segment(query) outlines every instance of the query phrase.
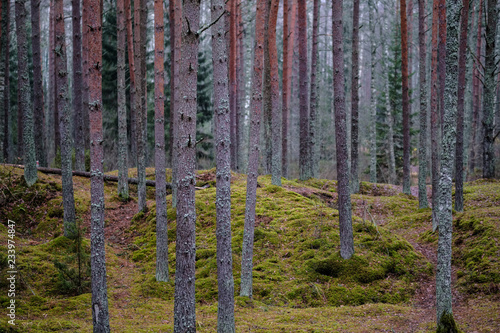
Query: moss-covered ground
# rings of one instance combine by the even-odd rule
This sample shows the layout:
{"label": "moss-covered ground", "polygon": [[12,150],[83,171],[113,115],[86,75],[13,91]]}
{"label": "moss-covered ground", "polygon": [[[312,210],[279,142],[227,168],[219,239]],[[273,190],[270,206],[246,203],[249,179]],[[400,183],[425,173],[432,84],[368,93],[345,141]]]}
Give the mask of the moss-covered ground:
{"label": "moss-covered ground", "polygon": [[[283,181],[283,187],[272,186],[268,175],[258,178],[254,255],[254,300],[236,297],[236,322],[238,332],[425,332],[435,330],[432,289],[436,236],[431,229],[431,209],[418,210],[418,199],[402,194],[396,186],[362,183],[358,194],[352,196],[355,255],[348,261],[340,259],[336,182],[331,180]],[[91,298],[85,286],[80,295],[62,282],[64,273],[53,264],[60,261],[75,268],[75,242],[62,236],[61,176],[38,173],[39,181],[28,189],[22,177],[22,169],[0,166],[0,269],[0,306],[7,307],[6,256],[7,230],[5,226],[8,218],[16,222],[16,262],[20,279],[17,285],[17,332],[91,332]],[[108,292],[112,330],[116,332],[170,332],[173,327],[174,282],[160,283],[155,281],[155,219],[154,188],[147,188],[149,212],[136,214],[136,186],[130,186],[132,199],[125,203],[116,195],[116,183],[105,183]],[[465,212],[454,214],[454,283],[457,302],[454,311],[458,325],[465,331],[491,332],[500,330],[500,301],[499,297],[500,182],[476,181],[465,186]],[[197,220],[196,231],[196,291],[198,332],[216,332],[217,298],[215,212],[215,170],[199,171],[196,195]],[[246,176],[233,173],[232,186],[232,203],[233,265],[236,296],[239,289],[246,188]],[[90,250],[89,231],[90,180],[74,176],[75,199],[82,232],[81,250],[87,257]],[[175,276],[176,214],[168,195],[170,276]],[[0,331],[8,330],[7,320],[1,320]],[[84,268],[80,278],[88,284],[89,278]],[[154,169],[147,169],[148,179],[154,179]],[[129,176],[134,177],[137,171],[131,168]],[[167,169],[167,182],[171,173]]]}

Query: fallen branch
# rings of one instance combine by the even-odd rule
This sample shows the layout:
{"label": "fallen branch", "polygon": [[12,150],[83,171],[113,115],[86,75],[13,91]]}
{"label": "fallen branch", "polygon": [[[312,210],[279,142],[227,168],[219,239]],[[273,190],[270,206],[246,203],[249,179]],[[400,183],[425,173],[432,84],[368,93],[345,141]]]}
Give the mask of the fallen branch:
{"label": "fallen branch", "polygon": [[[47,174],[57,174],[61,175],[61,169],[51,168],[39,167],[36,169],[40,172]],[[91,177],[91,173],[89,172],[72,170],[73,176],[77,176],[89,178]],[[103,177],[104,181],[118,182],[118,177],[116,176],[108,175],[104,174]],[[24,165],[8,164],[3,164],[4,166],[24,169]],[[128,178],[128,184],[138,184],[138,178]],[[146,186],[156,187],[155,181],[151,180],[146,180]],[[166,183],[166,188],[171,188],[171,183]]]}

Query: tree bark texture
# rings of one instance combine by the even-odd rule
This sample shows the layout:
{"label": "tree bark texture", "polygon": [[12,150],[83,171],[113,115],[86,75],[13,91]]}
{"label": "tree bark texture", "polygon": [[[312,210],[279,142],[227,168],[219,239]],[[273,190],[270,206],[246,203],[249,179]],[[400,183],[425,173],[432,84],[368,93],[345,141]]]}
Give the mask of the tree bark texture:
{"label": "tree bark texture", "polygon": [[445,80],[445,69],[446,65],[445,61],[446,55],[446,5],[445,0],[439,0],[439,12],[438,19],[439,23],[438,34],[439,35],[438,42],[438,74],[439,90],[438,99],[440,116],[439,120],[441,137],[443,132],[444,120],[444,102]]}
{"label": "tree bark texture", "polygon": [[457,113],[457,125],[456,144],[455,167],[455,210],[459,212],[463,211],[463,190],[464,174],[463,170],[464,164],[464,124],[465,94],[466,80],[465,82],[466,68],[467,35],[469,12],[469,0],[463,0],[463,5],[461,13],[460,34],[460,40],[458,60],[458,68]]}
{"label": "tree bark texture", "polygon": [[483,115],[482,119],[483,129],[483,138],[482,142],[483,150],[483,178],[494,178],[495,174],[495,170],[494,139],[495,135],[494,130],[495,99],[496,77],[497,72],[495,48],[498,17],[497,0],[487,0],[486,25],[485,39],[486,43],[485,52],[484,88],[483,93]]}
{"label": "tree bark texture", "polygon": [[401,33],[402,59],[402,98],[403,120],[403,193],[410,194],[410,125],[409,92],[408,63],[408,35],[406,9],[406,0],[400,0]]}
{"label": "tree bark texture", "polygon": [[438,331],[445,328],[441,319],[444,315],[452,317],[451,267],[452,245],[452,178],[456,138],[457,105],[458,69],[458,34],[461,4],[458,0],[446,0],[446,7],[445,20],[447,28],[446,33],[446,56],[445,81],[444,101],[442,145],[440,180],[439,185],[439,195],[438,218],[439,224],[438,259],[436,277],[436,287],[437,319]]}
{"label": "tree bark texture", "polygon": [[300,123],[299,121],[300,133],[299,162],[299,167],[300,173],[299,178],[302,180],[306,180],[312,177],[311,168],[309,126],[310,121],[309,117],[308,98],[308,93],[309,83],[307,67],[308,63],[307,54],[307,29],[306,6],[306,0],[298,0],[298,23],[299,55],[299,87]]}
{"label": "tree bark texture", "polygon": [[359,74],[359,22],[360,0],[353,0],[353,19],[352,42],[352,51],[351,94],[351,193],[359,193],[359,170],[358,166],[359,154],[358,150],[359,148]]}
{"label": "tree bark texture", "polygon": [[320,5],[319,0],[313,0],[313,22],[312,39],[311,62],[311,70],[310,97],[309,114],[310,112],[309,133],[310,142],[309,145],[310,152],[311,174],[312,177],[317,177],[319,169],[319,158],[317,150],[318,139],[317,138],[317,122],[318,114],[317,110],[318,106],[318,97],[317,76],[318,50],[319,18],[319,9]]}
{"label": "tree bark texture", "polygon": [[347,132],[344,89],[344,69],[343,37],[342,14],[342,0],[333,0],[332,8],[333,10],[332,22],[333,48],[333,74],[335,125],[337,161],[338,195],[339,222],[340,232],[340,253],[343,259],[348,259],[354,254],[353,236],[349,182],[348,150],[347,145]]}
{"label": "tree bark texture", "polygon": [[369,3],[369,18],[370,40],[370,67],[371,71],[370,80],[370,183],[377,183],[377,146],[376,137],[377,139],[376,130],[376,111],[377,107],[376,102],[375,74],[376,64],[376,38],[374,16],[375,5],[371,0]]}
{"label": "tree bark texture", "polygon": [[130,95],[130,141],[130,156],[133,161],[131,164],[135,166],[137,153],[136,146],[136,100],[135,66],[134,64],[135,58],[134,54],[133,27],[131,5],[131,0],[125,0],[126,33],[126,37],[128,60],[129,66],[130,88],[129,87]]}
{"label": "tree bark texture", "polygon": [[179,93],[182,97],[177,105],[178,110],[175,114],[178,131],[176,142],[178,152],[177,181],[177,222],[175,292],[174,315],[174,332],[196,332],[195,311],[195,231],[196,215],[195,202],[196,134],[197,94],[198,50],[199,39],[198,35],[200,12],[200,4],[198,0],[185,0],[183,3],[181,41],[181,49],[182,59],[180,65],[180,88]]}
{"label": "tree bark texture", "polygon": [[289,22],[290,14],[290,8],[289,4],[291,0],[283,0],[283,62],[282,85],[282,174],[286,179],[288,176],[288,123],[290,102],[291,90],[291,65],[293,53],[293,38],[291,38],[291,31]]}
{"label": "tree bark texture", "polygon": [[167,207],[166,198],[166,172],[165,149],[164,90],[164,18],[163,1],[159,0],[154,0],[154,19],[155,57],[154,62],[155,84],[155,180],[158,185],[155,192],[156,206],[156,281],[169,281],[168,258]]}
{"label": "tree bark texture", "polygon": [[89,12],[88,8],[85,8],[82,2],[82,69],[83,73],[82,74],[82,87],[82,95],[83,121],[84,145],[85,149],[90,151],[90,132],[89,105],[89,49],[89,37],[87,34],[88,29],[83,25],[83,22],[88,22]]}
{"label": "tree bark texture", "polygon": [[433,230],[436,230],[438,224],[437,219],[439,172],[439,104],[438,97],[439,93],[438,72],[438,27],[439,5],[439,0],[433,0],[432,23],[432,36],[431,47],[432,51],[431,58],[431,97],[430,102],[431,124],[431,154],[432,168],[431,172],[432,184],[432,220]]}
{"label": "tree bark texture", "polygon": [[23,145],[24,162],[26,166],[24,170],[24,175],[26,182],[29,186],[33,185],[37,180],[36,161],[36,155],[34,137],[34,118],[31,100],[31,89],[29,80],[28,63],[28,40],[27,35],[30,23],[25,5],[27,0],[16,0],[15,4],[16,20],[16,25],[18,69],[18,117],[22,117],[22,121],[23,127],[18,127],[18,132],[22,132],[23,141],[18,141],[19,148]]}
{"label": "tree bark texture", "polygon": [[270,174],[272,169],[272,140],[271,135],[272,119],[271,90],[271,65],[269,55],[269,20],[271,4],[271,0],[266,0],[266,7],[265,29],[264,36],[264,58],[263,81],[263,131],[264,147],[263,160],[264,174]]}
{"label": "tree bark texture", "polygon": [[0,3],[2,9],[0,26],[1,28],[0,39],[0,118],[1,122],[0,127],[0,161],[5,162],[9,162],[9,156],[8,152],[9,150],[8,139],[10,135],[9,112],[8,96],[10,91],[8,90],[9,82],[8,78],[9,72],[9,52],[1,50],[8,50],[9,43],[10,17],[10,8],[8,0],[2,0]]}
{"label": "tree bark texture", "polygon": [[34,94],[33,99],[34,124],[35,138],[36,160],[38,161],[40,166],[47,166],[47,155],[45,139],[45,117],[43,92],[41,47],[40,42],[40,0],[31,0],[31,14],[32,36],[33,71],[33,90]]}
{"label": "tree bark texture", "polygon": [[253,246],[254,240],[256,197],[259,157],[259,137],[260,123],[262,108],[262,79],[263,75],[264,45],[264,35],[266,0],[258,0],[256,5],[254,58],[253,62],[250,116],[249,155],[248,160],[247,179],[246,203],[242,255],[240,296],[252,297]]}
{"label": "tree bark texture", "polygon": [[237,82],[236,70],[237,64],[237,57],[236,53],[237,49],[237,37],[236,14],[237,11],[236,0],[229,0],[230,11],[229,20],[229,34],[230,38],[229,43],[230,48],[229,51],[229,98],[230,104],[231,126],[231,145],[230,149],[231,153],[231,169],[236,170],[237,161],[236,132],[236,120],[237,116],[236,111]]}
{"label": "tree bark texture", "polygon": [[479,147],[475,144],[477,143],[480,131],[478,131],[479,125],[480,104],[481,100],[480,87],[480,71],[482,55],[482,23],[483,17],[482,13],[483,5],[483,0],[479,0],[477,35],[475,59],[473,67],[473,112],[472,135],[471,140],[472,142],[470,156],[470,171],[474,173],[475,169],[478,165],[477,165],[479,153]]}
{"label": "tree bark texture", "polygon": [[427,208],[428,206],[426,181],[427,171],[427,92],[426,69],[426,43],[425,4],[425,0],[418,0],[419,14],[418,12],[419,28],[419,71],[420,101],[420,110],[419,117],[420,122],[419,145],[418,151],[419,161],[418,187],[419,189],[419,208]]}
{"label": "tree bark texture", "polygon": [[[216,209],[217,265],[218,287],[218,309],[217,332],[222,333],[230,333],[235,332],[234,303],[234,284],[232,268],[231,225],[231,191],[230,187],[231,175],[231,149],[230,134],[231,118],[229,104],[229,97],[227,57],[228,53],[226,24],[227,16],[223,15],[219,21],[212,28],[212,56],[214,89],[213,89],[216,160],[216,180],[217,184],[216,195]],[[214,22],[225,10],[224,0],[211,0],[211,18]]]}
{"label": "tree bark texture", "polygon": [[81,26],[80,0],[72,0],[72,4],[73,48],[73,81],[72,86],[73,110],[75,122],[73,125],[75,134],[74,136],[75,140],[75,170],[85,170],[85,152],[83,112],[82,87],[83,89],[82,64],[82,49]]}
{"label": "tree bark texture", "polygon": [[103,141],[102,118],[102,92],[101,88],[102,80],[101,66],[102,62],[102,20],[99,0],[84,0],[83,7],[87,9],[87,14],[83,21],[84,33],[88,38],[88,68],[89,98],[88,108],[90,125],[90,148],[91,190],[91,257],[92,307],[93,333],[110,333],[107,291],[104,227],[104,192],[103,169]]}

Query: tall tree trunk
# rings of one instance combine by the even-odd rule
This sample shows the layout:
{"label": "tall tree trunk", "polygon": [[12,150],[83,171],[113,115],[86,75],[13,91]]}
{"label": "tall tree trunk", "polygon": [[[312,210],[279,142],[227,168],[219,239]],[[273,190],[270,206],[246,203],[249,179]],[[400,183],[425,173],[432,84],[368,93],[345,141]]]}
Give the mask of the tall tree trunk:
{"label": "tall tree trunk", "polygon": [[464,156],[464,114],[465,102],[464,98],[465,94],[465,86],[466,62],[467,37],[469,9],[469,0],[463,0],[463,6],[461,15],[460,42],[458,60],[458,70],[457,111],[457,124],[456,145],[455,168],[455,210],[459,212],[463,211],[463,172]]}
{"label": "tall tree trunk", "polygon": [[127,127],[126,93],[125,70],[126,72],[125,54],[126,42],[125,19],[125,7],[124,0],[118,0],[117,3],[117,89],[118,121],[118,171],[119,175],[118,190],[119,197],[123,200],[128,200],[129,196],[128,183],[128,165],[127,158],[128,150]]}
{"label": "tall tree trunk", "polygon": [[358,131],[359,127],[359,117],[358,113],[359,107],[359,20],[360,0],[353,0],[353,19],[352,42],[352,51],[351,94],[351,193],[359,193],[359,174],[358,161],[359,155],[358,151],[359,147],[359,135]]}
{"label": "tall tree trunk", "polygon": [[22,132],[23,141],[18,142],[19,148],[23,145],[24,162],[25,166],[24,171],[24,175],[26,182],[29,186],[33,185],[37,180],[35,143],[34,140],[34,122],[33,111],[31,103],[31,89],[29,80],[28,65],[28,41],[27,34],[29,30],[29,25],[28,14],[25,5],[27,0],[16,0],[15,4],[16,20],[17,49],[18,67],[18,117],[23,116],[22,122],[23,128],[18,128],[18,132]]}
{"label": "tall tree trunk", "polygon": [[311,174],[312,177],[317,177],[319,169],[319,157],[316,151],[317,149],[317,109],[318,105],[317,96],[318,92],[317,85],[317,73],[318,51],[319,18],[319,0],[313,0],[313,22],[312,39],[311,62],[311,66],[310,101],[310,121],[309,125],[310,129],[309,132],[310,142],[309,146],[310,152]]}
{"label": "tall tree trunk", "polygon": [[299,82],[300,86],[299,90],[300,100],[300,136],[299,163],[300,173],[299,178],[302,180],[306,180],[312,177],[311,171],[310,150],[309,125],[308,92],[309,84],[307,66],[308,62],[307,57],[307,30],[306,7],[306,0],[298,0],[298,27],[299,31],[298,35],[299,43]]}
{"label": "tall tree trunk", "polygon": [[125,0],[125,6],[127,50],[129,67],[130,87],[130,127],[131,131],[130,136],[130,155],[132,162],[134,166],[137,159],[136,140],[137,135],[136,126],[136,98],[135,67],[134,63],[135,59],[134,52],[133,29],[132,15],[131,6],[131,0]]}
{"label": "tall tree trunk", "polygon": [[445,96],[443,133],[442,140],[441,169],[439,187],[439,201],[438,216],[439,226],[438,257],[436,277],[436,302],[438,331],[442,330],[448,332],[452,331],[450,326],[453,322],[452,307],[451,274],[452,236],[452,177],[456,137],[457,106],[458,68],[458,34],[461,4],[458,0],[446,0],[446,19],[447,23],[446,38],[446,54],[441,54],[440,57],[446,57],[445,79],[445,91],[441,91]]}
{"label": "tall tree trunk", "polygon": [[238,80],[238,91],[237,114],[237,133],[236,137],[237,153],[237,168],[238,172],[244,172],[244,154],[243,150],[244,144],[243,136],[244,131],[245,107],[245,84],[246,80],[245,61],[245,45],[244,41],[245,33],[243,21],[242,9],[243,3],[240,1],[238,5],[238,25],[239,29],[238,36],[238,50],[239,64],[237,67],[238,71],[237,76]]}
{"label": "tall tree trunk", "polygon": [[[234,303],[234,284],[232,268],[231,225],[231,194],[230,183],[231,179],[230,130],[231,120],[228,100],[229,98],[227,57],[228,53],[226,24],[227,16],[223,15],[219,21],[212,26],[212,56],[214,89],[213,90],[215,135],[216,149],[217,182],[216,193],[216,213],[217,223],[216,227],[217,247],[218,304],[218,314],[217,329],[218,333],[235,332]],[[211,0],[211,18],[214,22],[225,10],[224,0]]]}
{"label": "tall tree trunk", "polygon": [[84,0],[83,7],[87,12],[83,20],[84,34],[88,39],[88,65],[89,101],[88,108],[90,125],[91,193],[91,251],[92,311],[94,333],[110,333],[107,290],[104,227],[104,208],[103,155],[102,104],[102,75],[101,71],[102,57],[102,18],[100,12],[100,0]]}
{"label": "tall tree trunk", "polygon": [[3,0],[0,2],[1,12],[1,18],[0,27],[1,31],[0,36],[0,148],[0,161],[4,163],[8,161],[8,152],[9,148],[8,146],[9,124],[8,106],[6,103],[8,91],[7,87],[8,85],[8,68],[9,54],[8,50],[9,40],[9,25],[10,17],[9,13],[10,9],[8,0]]}
{"label": "tall tree trunk", "polygon": [[253,248],[254,238],[255,218],[256,196],[258,171],[259,157],[259,135],[262,106],[262,82],[264,50],[264,31],[266,11],[266,0],[258,0],[256,6],[254,59],[253,61],[251,103],[250,108],[250,126],[247,179],[246,204],[242,255],[240,296],[252,297]]}
{"label": "tall tree trunk", "polygon": [[33,66],[33,86],[34,96],[33,100],[35,135],[36,158],[40,166],[47,167],[47,156],[45,140],[45,119],[43,93],[42,71],[41,64],[42,60],[41,57],[40,34],[40,0],[32,0],[31,5],[32,42]]}
{"label": "tall tree trunk", "polygon": [[369,9],[369,18],[370,40],[370,66],[371,70],[370,81],[370,182],[375,183],[377,182],[377,164],[376,119],[376,97],[375,78],[376,46],[375,42],[376,38],[374,16],[375,5],[370,0],[368,11]]}
{"label": "tall tree trunk", "polygon": [[178,134],[176,141],[178,151],[177,204],[177,226],[175,292],[174,315],[174,332],[196,332],[195,311],[195,233],[196,213],[195,204],[196,132],[197,96],[198,51],[199,39],[198,35],[200,11],[200,2],[196,0],[185,0],[183,3],[181,43],[181,49],[182,59],[180,65],[180,88],[179,93],[182,97],[177,105],[179,112],[173,115],[178,118],[175,122],[178,126]]}
{"label": "tall tree trunk", "polygon": [[85,171],[85,152],[83,114],[82,87],[83,87],[82,68],[82,50],[81,27],[80,0],[72,0],[72,17],[73,34],[73,83],[72,87],[73,95],[73,108],[75,123],[73,124],[75,133],[75,170]]}
{"label": "tall tree trunk", "polygon": [[431,47],[432,51],[431,60],[431,98],[430,102],[431,124],[431,152],[432,170],[431,174],[432,182],[432,220],[433,230],[436,230],[438,224],[437,219],[439,172],[439,107],[438,96],[439,92],[438,81],[438,54],[437,50],[438,46],[438,27],[439,5],[439,0],[433,0],[432,23],[432,36]]}
{"label": "tall tree trunk", "polygon": [[440,116],[440,132],[442,137],[443,128],[444,124],[444,106],[445,76],[445,70],[446,64],[445,60],[446,50],[446,5],[445,0],[439,0],[439,28],[438,32],[439,36],[438,41],[438,75],[439,89],[438,100]]}
{"label": "tall tree trunk", "polygon": [[49,39],[48,66],[48,87],[49,85],[48,94],[48,125],[47,142],[49,146],[48,163],[54,163],[55,158],[60,143],[58,136],[56,139],[56,127],[58,127],[58,120],[56,117],[56,97],[55,74],[55,53],[52,51],[55,49],[54,18],[54,0],[49,0],[50,5],[49,22]]}
{"label": "tall tree trunk", "polygon": [[[389,169],[389,184],[395,184],[396,180],[396,171],[395,154],[394,145],[393,114],[394,110],[393,103],[391,103],[390,94],[390,81],[388,73],[386,76],[386,111],[388,131],[387,135],[388,139]],[[388,64],[385,64],[385,73],[389,72]],[[384,48],[388,48],[387,44]]]}
{"label": "tall tree trunk", "polygon": [[[49,32],[52,37],[52,41],[49,53],[52,53],[53,71],[49,71],[49,76],[52,75],[53,89],[50,93],[53,94],[53,102],[54,122],[53,121],[54,129],[54,146],[55,144],[54,152],[55,156],[61,153],[61,149],[60,142],[61,144],[60,121],[60,115],[59,111],[57,91],[58,91],[57,82],[58,82],[56,66],[57,59],[57,55],[56,51],[57,44],[55,27],[56,17],[55,0],[51,0],[53,12],[52,21],[52,32]],[[50,42],[50,36],[49,39]]]}
{"label": "tall tree trunk", "polygon": [[349,183],[347,137],[344,89],[344,69],[343,37],[342,14],[342,0],[333,0],[332,9],[333,17],[332,15],[333,55],[333,69],[334,102],[336,141],[337,160],[338,196],[340,238],[341,247],[340,252],[342,258],[348,259],[354,254],[351,206]]}
{"label": "tall tree trunk", "polygon": [[[136,137],[137,159],[137,170],[139,183],[138,186],[138,211],[147,211],[146,196],[146,187],[145,182],[146,178],[146,174],[145,170],[146,166],[146,133],[145,129],[146,111],[144,107],[146,95],[145,94],[143,82],[145,79],[145,68],[143,68],[143,44],[145,47],[146,41],[142,39],[143,35],[142,30],[146,28],[143,24],[143,15],[147,15],[147,6],[143,7],[141,2],[137,2],[138,6],[134,6],[135,15],[134,16],[134,60],[136,84],[135,109],[136,109]],[[143,2],[146,0],[138,0]]]}
{"label": "tall tree trunk", "polygon": [[265,174],[270,174],[272,167],[272,144],[271,131],[272,123],[271,119],[272,115],[271,94],[271,66],[269,56],[269,18],[270,14],[271,0],[267,0],[266,5],[265,31],[264,34],[264,57],[263,80],[263,119],[263,136],[264,142],[263,165]]}
{"label": "tall tree trunk", "polygon": [[419,75],[420,97],[420,125],[419,148],[419,173],[418,177],[419,199],[419,208],[427,208],[428,206],[426,181],[427,171],[427,93],[426,70],[426,39],[425,32],[426,34],[425,13],[425,0],[419,0],[418,3],[419,11],[418,15],[419,23]]}
{"label": "tall tree trunk", "polygon": [[69,98],[67,62],[65,39],[64,13],[63,0],[55,0],[54,8],[55,10],[55,58],[57,109],[58,107],[60,119],[59,125],[61,132],[61,143],[60,141],[61,153],[62,187],[63,195],[64,219],[64,233],[66,237],[76,237],[77,235],[72,173],[72,138],[70,129],[71,125],[71,111]]}
{"label": "tall tree trunk", "polygon": [[483,178],[494,178],[495,174],[494,137],[494,123],[495,105],[494,101],[495,97],[496,77],[496,56],[495,51],[496,35],[498,19],[497,0],[488,0],[486,18],[486,31],[485,38],[486,42],[485,55],[485,68],[484,79],[483,102],[483,138],[482,142],[483,150]]}
{"label": "tall tree trunk", "polygon": [[289,22],[290,14],[290,9],[289,2],[294,0],[283,0],[283,62],[282,85],[282,174],[286,179],[288,176],[288,123],[290,102],[291,90],[290,80],[291,78],[291,65],[293,53],[293,38],[291,38],[291,31]]}
{"label": "tall tree trunk", "polygon": [[478,131],[479,127],[480,101],[481,97],[480,92],[480,70],[482,55],[481,56],[482,44],[482,21],[483,17],[482,13],[483,5],[483,0],[479,0],[478,18],[476,51],[474,64],[473,69],[473,112],[472,135],[471,140],[472,142],[470,156],[470,171],[474,173],[477,163],[479,152],[475,151],[480,149],[477,145],[479,135]]}
{"label": "tall tree trunk", "polygon": [[282,112],[280,102],[278,62],[278,58],[276,42],[276,29],[279,4],[279,0],[272,0],[270,10],[268,39],[269,49],[269,53],[271,85],[271,115],[272,159],[272,184],[274,185],[281,186],[282,166],[281,146],[282,140],[281,136],[282,134]]}
{"label": "tall tree trunk", "polygon": [[236,10],[237,12],[236,0],[229,0],[230,11],[229,20],[229,34],[230,38],[229,43],[230,48],[229,53],[229,98],[230,104],[231,126],[231,130],[230,134],[231,138],[231,145],[230,149],[231,153],[231,169],[236,170],[237,161],[236,138],[236,98],[237,92],[236,59],[237,61],[236,48],[237,30],[236,23]]}
{"label": "tall tree trunk", "polygon": [[406,8],[406,0],[400,0],[401,34],[402,58],[402,98],[403,120],[403,193],[410,194],[410,126],[409,94],[408,65],[408,38]]}
{"label": "tall tree trunk", "polygon": [[164,102],[164,21],[163,1],[159,0],[154,0],[154,13],[155,27],[154,31],[155,43],[155,61],[154,59],[155,84],[155,180],[158,186],[155,191],[156,201],[156,232],[157,236],[156,241],[156,281],[169,281],[168,258],[167,208],[166,197],[166,168],[165,155]]}
{"label": "tall tree trunk", "polygon": [[82,35],[82,88],[82,101],[83,117],[82,115],[83,123],[83,131],[84,149],[90,151],[90,121],[89,116],[90,116],[88,111],[90,107],[89,104],[89,91],[90,87],[89,78],[89,47],[90,49],[89,40],[89,35],[85,32],[88,30],[83,24],[83,22],[88,22],[89,13],[87,8],[82,5],[82,28],[83,26]]}

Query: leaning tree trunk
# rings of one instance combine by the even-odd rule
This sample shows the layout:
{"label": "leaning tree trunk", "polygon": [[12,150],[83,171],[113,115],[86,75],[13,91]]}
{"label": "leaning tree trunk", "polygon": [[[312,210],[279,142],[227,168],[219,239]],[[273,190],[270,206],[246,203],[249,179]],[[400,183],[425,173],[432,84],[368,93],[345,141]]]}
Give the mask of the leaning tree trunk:
{"label": "leaning tree trunk", "polygon": [[410,127],[409,92],[408,63],[408,35],[406,9],[406,0],[400,0],[401,34],[402,60],[402,98],[403,120],[403,193],[410,194]]}
{"label": "leaning tree trunk", "polygon": [[495,174],[494,137],[494,121],[495,105],[494,101],[495,97],[496,78],[497,70],[495,48],[498,17],[497,0],[488,0],[486,18],[486,31],[485,38],[486,42],[485,55],[484,91],[483,92],[483,117],[482,121],[483,127],[483,138],[482,142],[483,150],[483,178],[494,178]]}
{"label": "leaning tree trunk", "polygon": [[[309,138],[310,140],[309,146],[310,152],[311,174],[312,177],[318,177],[319,161],[319,157],[316,151],[317,145],[317,110],[318,106],[317,97],[318,93],[317,84],[317,73],[318,51],[319,18],[319,0],[313,0],[313,22],[312,39],[311,62],[311,66],[310,99],[310,106]],[[276,70],[277,68],[277,62],[276,64]]]}
{"label": "leaning tree trunk", "polygon": [[[18,118],[21,114],[23,118],[23,127],[17,129],[20,133],[22,129],[24,160],[25,165],[24,174],[26,182],[29,186],[33,185],[37,180],[35,142],[34,141],[34,124],[33,111],[31,103],[31,90],[28,71],[28,44],[27,33],[29,30],[29,25],[28,14],[25,6],[26,0],[17,0],[15,4],[16,20],[16,24],[18,68]],[[17,143],[21,146],[21,141]]]}
{"label": "leaning tree trunk", "polygon": [[69,98],[66,55],[64,15],[63,0],[55,0],[54,8],[55,12],[55,59],[56,85],[57,107],[59,111],[59,125],[61,132],[61,143],[60,141],[61,153],[62,187],[63,195],[64,219],[64,233],[66,237],[76,237],[77,233],[76,225],[75,206],[73,189],[72,170],[72,138],[70,129],[71,123],[71,111]]}
{"label": "leaning tree trunk", "polygon": [[92,312],[94,333],[110,333],[107,290],[104,227],[104,193],[103,170],[103,148],[102,111],[102,92],[101,88],[102,76],[101,72],[102,56],[102,22],[99,0],[84,0],[82,7],[88,9],[83,21],[84,32],[88,39],[88,66],[89,102],[88,107],[90,126],[90,149],[91,189],[91,254]]}
{"label": "leaning tree trunk", "polygon": [[174,307],[174,333],[196,332],[195,311],[195,229],[196,219],[195,198],[196,138],[197,88],[198,59],[200,4],[199,0],[185,0],[183,4],[181,40],[181,49],[182,59],[180,65],[180,88],[179,93],[182,97],[177,105],[179,111],[173,116],[178,118],[175,121],[178,126],[176,141],[178,151],[177,184],[177,227],[176,250],[175,298]]}
{"label": "leaning tree trunk", "polygon": [[446,0],[447,27],[446,34],[446,54],[440,54],[440,57],[446,57],[445,80],[445,91],[441,91],[445,96],[445,100],[443,116],[443,124],[441,166],[439,189],[438,218],[439,224],[438,257],[436,277],[436,302],[438,331],[453,332],[452,327],[454,323],[452,312],[451,269],[452,245],[452,178],[456,137],[458,69],[458,34],[461,4],[458,0]]}
{"label": "leaning tree trunk", "polygon": [[465,89],[466,59],[467,39],[467,35],[469,11],[469,0],[463,0],[463,6],[461,16],[460,41],[458,61],[458,67],[457,114],[456,154],[455,159],[455,210],[459,212],[463,211],[463,185],[464,147],[464,115],[465,101],[464,97],[465,93]]}
{"label": "leaning tree trunk", "polygon": [[73,46],[73,82],[72,87],[73,95],[73,108],[75,123],[73,123],[75,135],[75,170],[85,170],[85,152],[83,110],[82,87],[83,87],[82,66],[82,50],[81,27],[80,0],[72,0]]}
{"label": "leaning tree trunk", "polygon": [[351,206],[349,183],[347,137],[346,115],[345,108],[344,85],[344,66],[342,12],[342,0],[333,0],[332,32],[333,38],[333,62],[334,74],[333,78],[334,96],[335,127],[337,159],[338,197],[340,237],[341,248],[340,251],[342,258],[348,259],[354,254]]}
{"label": "leaning tree trunk", "polygon": [[34,125],[35,135],[36,158],[40,166],[47,166],[47,156],[45,140],[45,118],[43,92],[41,48],[40,43],[40,0],[31,0],[31,7],[32,39],[33,69],[33,93],[34,91],[33,105],[35,121]]}
{"label": "leaning tree trunk", "polygon": [[258,0],[256,8],[255,29],[255,41],[252,77],[252,86],[250,112],[250,128],[247,176],[247,183],[245,216],[241,270],[241,279],[240,296],[252,297],[253,246],[254,240],[256,197],[259,157],[259,135],[262,106],[262,91],[263,53],[266,0]]}
{"label": "leaning tree trunk", "polygon": [[[212,27],[212,56],[214,89],[213,90],[215,135],[216,149],[217,182],[216,193],[216,213],[217,223],[216,227],[217,247],[218,306],[217,332],[222,333],[230,333],[235,332],[234,303],[234,284],[232,266],[231,227],[231,194],[230,183],[231,179],[230,150],[230,111],[228,101],[229,97],[227,57],[228,53],[227,45],[226,14]],[[224,0],[211,0],[211,18],[214,22],[225,10]]]}
{"label": "leaning tree trunk", "polygon": [[154,72],[155,74],[155,171],[155,180],[158,185],[155,192],[156,204],[156,281],[169,281],[168,258],[167,208],[166,197],[166,168],[165,155],[164,102],[164,20],[163,0],[155,0],[154,4],[155,46]]}
{"label": "leaning tree trunk", "polygon": [[431,124],[431,154],[432,168],[431,172],[432,184],[432,221],[434,232],[438,225],[437,218],[439,170],[439,148],[438,144],[439,138],[439,124],[438,79],[438,55],[437,51],[438,39],[438,28],[439,0],[433,0],[432,23],[432,36],[431,47],[432,51],[431,60],[431,97],[430,102]]}
{"label": "leaning tree trunk", "polygon": [[358,113],[359,107],[359,20],[360,0],[354,0],[353,5],[353,20],[352,43],[352,55],[351,100],[351,190],[353,194],[359,192],[359,172],[358,163],[359,135],[358,131],[359,127],[359,117]]}
{"label": "leaning tree trunk", "polygon": [[307,66],[308,62],[307,57],[307,31],[306,8],[306,0],[298,0],[298,23],[299,57],[299,78],[300,86],[299,90],[300,106],[300,137],[299,160],[300,180],[306,180],[312,177],[311,170],[310,150],[309,127],[308,93],[309,84]]}
{"label": "leaning tree trunk", "polygon": [[118,0],[117,3],[117,89],[118,123],[118,171],[119,175],[118,190],[119,197],[123,200],[128,200],[129,196],[128,181],[128,169],[127,156],[128,152],[127,127],[126,93],[125,70],[126,72],[125,55],[126,40],[125,21],[125,7],[124,0]]}

